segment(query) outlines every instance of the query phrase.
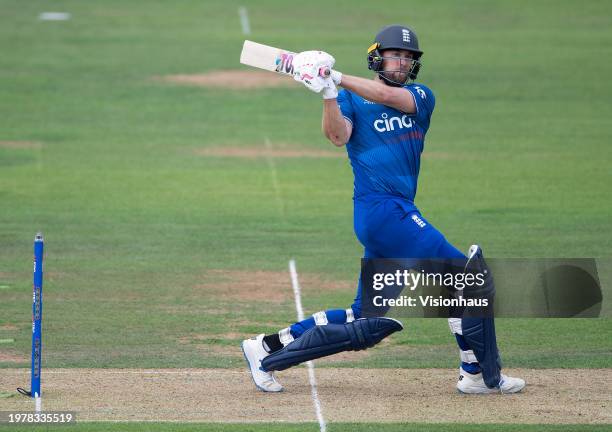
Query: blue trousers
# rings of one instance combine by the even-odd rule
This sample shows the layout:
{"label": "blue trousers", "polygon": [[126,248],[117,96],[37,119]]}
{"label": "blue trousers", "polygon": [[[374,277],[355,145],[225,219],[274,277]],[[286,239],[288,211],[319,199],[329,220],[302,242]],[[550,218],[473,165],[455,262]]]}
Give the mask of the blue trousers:
{"label": "blue trousers", "polygon": [[[421,215],[414,205],[398,198],[388,197],[366,202],[355,199],[354,228],[358,239],[364,247],[364,258],[465,258],[465,255],[449,243],[442,234]],[[315,318],[311,317],[302,321],[294,323],[290,328],[291,335],[295,338],[299,337],[307,330],[315,325]],[[325,311],[328,322],[336,324],[345,324],[348,312],[344,309],[331,309]],[[353,317],[357,320],[361,315],[361,279],[359,279],[356,298],[351,306]]]}

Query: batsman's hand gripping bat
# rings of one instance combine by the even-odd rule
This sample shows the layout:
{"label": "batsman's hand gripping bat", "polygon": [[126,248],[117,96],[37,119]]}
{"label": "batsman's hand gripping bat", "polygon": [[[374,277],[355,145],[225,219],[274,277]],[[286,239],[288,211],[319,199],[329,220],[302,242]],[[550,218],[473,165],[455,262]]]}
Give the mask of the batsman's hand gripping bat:
{"label": "batsman's hand gripping bat", "polygon": [[[293,60],[296,53],[246,40],[245,39],[241,53],[240,62],[243,64],[289,76],[293,76]],[[326,79],[331,73],[330,68],[321,68],[318,75]]]}

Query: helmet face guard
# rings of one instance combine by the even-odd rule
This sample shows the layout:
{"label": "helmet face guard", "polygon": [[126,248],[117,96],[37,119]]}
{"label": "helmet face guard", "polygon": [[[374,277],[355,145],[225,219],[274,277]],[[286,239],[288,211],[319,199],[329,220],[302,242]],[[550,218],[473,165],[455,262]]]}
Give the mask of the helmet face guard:
{"label": "helmet face guard", "polygon": [[[374,42],[368,49],[367,60],[369,69],[378,72],[380,78],[387,84],[393,86],[401,86],[410,80],[415,80],[421,67],[420,57],[424,54],[419,48],[418,40],[416,35],[410,28],[399,25],[391,25],[384,28],[377,34]],[[412,59],[399,59],[401,61],[410,61],[412,65],[406,70],[383,71],[383,63],[385,59],[398,59],[397,57],[383,56],[383,51],[392,49],[408,51],[413,54]],[[407,73],[407,78],[401,83],[392,79],[389,75],[395,72]]]}
{"label": "helmet face guard", "polygon": [[[391,56],[384,56],[377,47],[376,47],[368,52],[368,69],[378,72],[379,77],[386,83],[392,86],[401,86],[405,84],[409,81],[415,80],[421,67],[421,63],[419,59],[420,54],[413,52],[414,58],[406,58]],[[400,69],[388,70],[383,70],[383,61],[392,59],[399,60],[400,64]],[[390,76],[396,72],[402,73],[406,74],[406,79],[402,82],[395,81]],[[407,69],[401,69],[402,62],[409,62],[411,66]]]}

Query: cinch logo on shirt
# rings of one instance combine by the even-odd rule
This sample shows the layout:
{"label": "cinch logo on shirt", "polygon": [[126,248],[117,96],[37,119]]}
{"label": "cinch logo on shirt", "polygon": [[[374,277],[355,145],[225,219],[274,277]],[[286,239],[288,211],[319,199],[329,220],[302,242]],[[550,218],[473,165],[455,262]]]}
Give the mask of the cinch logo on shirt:
{"label": "cinch logo on shirt", "polygon": [[401,117],[394,117],[388,118],[388,114],[384,113],[381,115],[382,119],[378,119],[373,122],[374,128],[379,132],[385,132],[394,131],[396,127],[400,129],[413,127],[412,119],[405,115]]}

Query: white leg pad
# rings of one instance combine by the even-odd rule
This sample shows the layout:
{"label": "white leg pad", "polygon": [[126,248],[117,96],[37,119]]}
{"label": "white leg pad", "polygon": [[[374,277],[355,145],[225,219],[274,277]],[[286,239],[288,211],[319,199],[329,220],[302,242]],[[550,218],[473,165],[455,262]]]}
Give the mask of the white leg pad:
{"label": "white leg pad", "polygon": [[354,321],[355,319],[354,314],[352,308],[348,308],[345,312],[346,312],[346,323],[349,323]]}
{"label": "white leg pad", "polygon": [[461,318],[449,318],[448,320],[449,326],[451,333],[455,334],[459,334],[462,335],[462,327]]}
{"label": "white leg pad", "polygon": [[314,314],[313,313],[313,317],[317,326],[323,325],[327,325],[328,324],[328,320],[325,311],[321,311]]}
{"label": "white leg pad", "polygon": [[289,326],[288,328],[283,329],[278,332],[281,343],[285,346],[294,341],[294,337],[291,335]]}
{"label": "white leg pad", "polygon": [[473,351],[474,350],[470,350],[462,351],[460,349],[460,358],[462,362],[471,363],[478,363],[478,361]]}

